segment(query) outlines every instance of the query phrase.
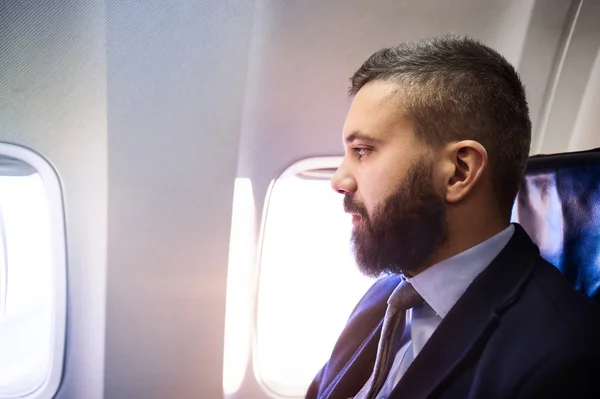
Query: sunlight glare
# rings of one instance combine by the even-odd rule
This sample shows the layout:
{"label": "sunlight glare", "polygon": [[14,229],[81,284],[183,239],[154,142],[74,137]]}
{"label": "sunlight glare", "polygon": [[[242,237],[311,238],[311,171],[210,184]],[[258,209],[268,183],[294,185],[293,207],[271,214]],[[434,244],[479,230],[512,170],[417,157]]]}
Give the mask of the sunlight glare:
{"label": "sunlight glare", "polygon": [[238,391],[244,377],[250,354],[251,320],[253,312],[253,301],[251,288],[253,282],[256,240],[256,213],[251,181],[247,178],[239,178],[235,180],[230,240],[229,261],[227,281],[227,294],[224,351],[224,362],[223,387],[225,395],[230,395]]}

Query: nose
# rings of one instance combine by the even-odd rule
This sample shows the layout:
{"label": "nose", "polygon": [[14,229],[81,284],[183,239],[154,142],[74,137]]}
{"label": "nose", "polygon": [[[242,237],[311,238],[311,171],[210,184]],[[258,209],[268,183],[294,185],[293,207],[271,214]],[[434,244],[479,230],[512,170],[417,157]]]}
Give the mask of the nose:
{"label": "nose", "polygon": [[331,182],[331,186],[333,190],[341,194],[354,194],[357,189],[357,185],[355,180],[342,163],[336,171],[333,176]]}

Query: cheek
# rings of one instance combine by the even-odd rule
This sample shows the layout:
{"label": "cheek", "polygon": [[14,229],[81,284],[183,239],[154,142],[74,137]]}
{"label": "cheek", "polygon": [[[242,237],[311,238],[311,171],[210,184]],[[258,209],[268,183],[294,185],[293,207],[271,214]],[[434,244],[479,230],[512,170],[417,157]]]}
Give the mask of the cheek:
{"label": "cheek", "polygon": [[355,176],[359,195],[357,199],[364,204],[371,217],[375,209],[380,205],[402,185],[407,176],[408,170],[410,169],[412,157],[397,151],[381,151],[371,158],[362,168],[358,170]]}
{"label": "cheek", "polygon": [[382,175],[378,175],[363,181],[359,188],[359,192],[360,196],[359,200],[363,203],[369,214],[372,218],[374,210],[386,199],[396,186],[392,187],[390,183],[384,179]]}

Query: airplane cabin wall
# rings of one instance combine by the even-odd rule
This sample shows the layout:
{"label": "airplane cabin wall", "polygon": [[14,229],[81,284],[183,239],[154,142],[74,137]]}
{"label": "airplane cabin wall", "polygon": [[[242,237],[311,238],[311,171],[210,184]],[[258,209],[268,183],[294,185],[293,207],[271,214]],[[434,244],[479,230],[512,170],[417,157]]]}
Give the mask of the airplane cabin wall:
{"label": "airplane cabin wall", "polygon": [[66,223],[68,301],[67,306],[67,337],[63,380],[56,399],[74,398],[103,399],[106,281],[107,176],[107,133],[105,19],[104,5],[100,2],[2,1],[0,5],[0,141],[27,147],[42,155],[55,169],[61,180]]}
{"label": "airplane cabin wall", "polygon": [[108,174],[109,187],[105,391],[105,398],[217,398],[222,396],[223,347],[226,279],[232,201],[253,8],[253,3],[241,0],[209,1],[111,1],[106,1],[107,27]]}
{"label": "airplane cabin wall", "polygon": [[581,103],[571,138],[568,146],[569,150],[584,150],[600,146],[600,111],[600,80],[600,50],[598,50],[589,78],[583,97],[582,95]]}
{"label": "airplane cabin wall", "polygon": [[600,67],[598,61],[600,53],[600,1],[585,0],[581,2],[575,2],[574,13],[575,23],[571,30],[565,32],[564,38],[569,44],[565,51],[563,60],[557,60],[556,66],[559,70],[559,79],[554,82],[554,86],[548,91],[544,110],[547,114],[541,124],[538,138],[531,148],[534,153],[552,153],[583,150],[600,146],[600,126],[598,119],[600,89],[599,80]]}
{"label": "airplane cabin wall", "polygon": [[58,171],[64,194],[68,259],[68,318],[64,376],[56,398],[182,398],[222,396],[223,331],[229,231],[244,88],[247,70],[248,48],[254,3],[246,1],[111,1],[102,2],[2,1],[0,5],[0,141],[26,146],[43,155]]}

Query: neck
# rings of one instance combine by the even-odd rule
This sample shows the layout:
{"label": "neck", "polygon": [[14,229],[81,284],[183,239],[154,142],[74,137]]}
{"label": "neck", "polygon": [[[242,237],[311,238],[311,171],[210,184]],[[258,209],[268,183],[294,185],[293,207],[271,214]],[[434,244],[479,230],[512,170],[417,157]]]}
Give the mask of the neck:
{"label": "neck", "polygon": [[[502,221],[490,222],[488,218],[487,222],[472,223],[468,225],[455,225],[448,228],[448,235],[446,241],[428,258],[426,262],[416,270],[410,272],[413,277],[434,265],[444,260],[454,256],[471,248],[479,244],[501,232],[508,227],[511,223]],[[476,220],[484,220],[486,219],[480,218]]]}

